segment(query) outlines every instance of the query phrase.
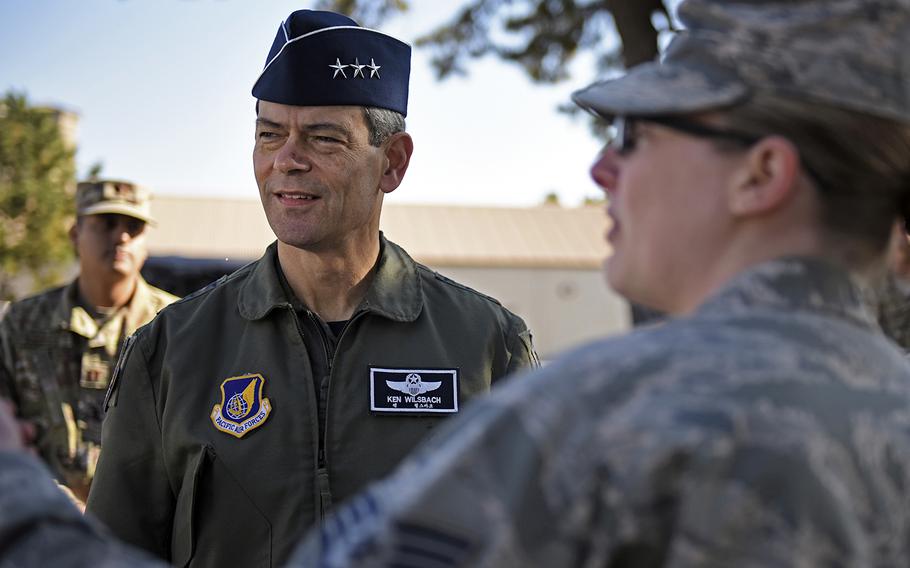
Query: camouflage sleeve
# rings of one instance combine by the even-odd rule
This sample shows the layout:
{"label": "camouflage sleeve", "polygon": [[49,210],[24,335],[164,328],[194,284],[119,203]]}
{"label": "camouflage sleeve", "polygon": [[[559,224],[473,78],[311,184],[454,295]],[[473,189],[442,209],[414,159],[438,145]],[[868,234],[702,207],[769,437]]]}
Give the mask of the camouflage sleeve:
{"label": "camouflage sleeve", "polygon": [[102,434],[102,450],[85,510],[95,515],[119,538],[165,559],[169,559],[171,534],[175,502],[165,467],[155,397],[142,343],[142,330],[128,339],[124,346],[113,376],[105,403],[106,411]]}
{"label": "camouflage sleeve", "polygon": [[[428,559],[441,566],[574,566],[573,545],[567,540],[542,552],[525,546],[525,538],[543,542],[541,535],[552,535],[561,527],[562,518],[539,499],[543,456],[521,424],[495,393],[468,408],[458,419],[450,421],[425,443],[390,477],[372,486],[339,509],[299,547],[292,559],[290,566],[350,567],[409,566],[427,565]],[[525,383],[519,380],[506,386]]]}
{"label": "camouflage sleeve", "polygon": [[140,552],[117,543],[89,518],[84,517],[58,488],[46,469],[35,458],[16,452],[0,452],[0,566],[52,566],[64,568],[82,566],[105,568],[132,566],[144,568],[165,566]]}

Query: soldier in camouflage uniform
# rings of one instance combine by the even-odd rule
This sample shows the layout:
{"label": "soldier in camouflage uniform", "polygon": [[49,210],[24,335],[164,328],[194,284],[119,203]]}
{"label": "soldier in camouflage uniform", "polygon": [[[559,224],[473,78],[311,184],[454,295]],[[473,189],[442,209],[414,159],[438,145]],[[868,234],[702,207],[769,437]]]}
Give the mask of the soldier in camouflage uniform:
{"label": "soldier in camouflage uniform", "polygon": [[637,67],[623,77],[595,84],[573,96],[578,105],[614,122],[615,138],[592,166],[592,177],[608,193],[613,253],[606,266],[609,283],[629,299],[673,315],[665,324],[585,346],[520,381],[508,382],[429,440],[390,477],[350,502],[295,557],[295,564],[309,566],[774,566],[906,566],[910,561],[910,367],[894,344],[885,339],[863,297],[885,269],[890,227],[907,212],[910,194],[910,3],[905,0],[688,0],[679,9],[688,30],[674,39],[663,62]]}
{"label": "soldier in camouflage uniform", "polygon": [[60,482],[70,488],[81,501],[86,498],[100,448],[103,401],[123,340],[140,326],[151,320],[159,310],[177,298],[147,284],[138,273],[147,257],[145,224],[151,222],[148,191],[129,183],[116,181],[78,183],[76,197],[77,220],[70,233],[80,261],[80,275],[69,284],[11,304],[0,324],[0,392],[13,400],[22,418],[33,423],[37,431],[37,448]]}

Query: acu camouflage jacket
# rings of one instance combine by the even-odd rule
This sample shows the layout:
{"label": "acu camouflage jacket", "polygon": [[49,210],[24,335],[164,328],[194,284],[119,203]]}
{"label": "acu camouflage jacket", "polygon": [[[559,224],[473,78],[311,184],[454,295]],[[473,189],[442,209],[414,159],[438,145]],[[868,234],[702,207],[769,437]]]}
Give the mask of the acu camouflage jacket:
{"label": "acu camouflage jacket", "polygon": [[393,474],[341,509],[294,559],[295,566],[416,566],[429,557],[447,566],[905,566],[910,556],[910,364],[880,331],[847,273],[816,260],[789,258],[766,263],[738,276],[691,316],[583,347],[524,379],[509,382],[442,429]]}
{"label": "acu camouflage jacket", "polygon": [[78,286],[75,280],[69,284],[11,304],[0,322],[0,395],[10,397],[19,409],[20,417],[35,424],[38,432],[37,445],[41,456],[60,481],[84,499],[93,474],[100,447],[103,401],[123,340],[140,326],[151,320],[160,309],[174,301],[176,297],[150,286],[141,277],[130,303],[99,325],[78,302]]}

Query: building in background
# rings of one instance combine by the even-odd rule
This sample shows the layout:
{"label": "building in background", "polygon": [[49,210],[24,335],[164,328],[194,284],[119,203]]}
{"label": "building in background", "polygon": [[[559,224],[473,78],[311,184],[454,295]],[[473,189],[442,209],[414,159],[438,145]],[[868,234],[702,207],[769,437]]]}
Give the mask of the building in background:
{"label": "building in background", "polygon": [[[499,299],[504,305],[524,318],[533,332],[537,352],[546,360],[561,351],[592,339],[629,328],[629,310],[626,302],[606,287],[600,268],[609,251],[604,239],[608,221],[601,207],[565,208],[550,206],[522,208],[386,204],[382,209],[381,228],[388,238],[404,247],[416,260],[449,277]],[[150,257],[143,272],[148,282],[182,296],[257,258],[274,238],[258,200],[191,198],[156,196],[151,206],[159,224],[149,236]]]}

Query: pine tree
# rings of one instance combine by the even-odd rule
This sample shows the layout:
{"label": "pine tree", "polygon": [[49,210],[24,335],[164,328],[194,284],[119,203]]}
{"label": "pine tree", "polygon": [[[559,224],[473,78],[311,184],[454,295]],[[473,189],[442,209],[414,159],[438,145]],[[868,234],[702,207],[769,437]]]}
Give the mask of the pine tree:
{"label": "pine tree", "polygon": [[58,279],[64,262],[72,258],[73,252],[67,233],[73,214],[73,194],[75,186],[75,150],[67,141],[61,128],[61,111],[49,108],[30,106],[24,94],[9,91],[0,102],[0,299],[9,299],[13,296],[12,280],[25,275],[31,277],[34,292]]}

